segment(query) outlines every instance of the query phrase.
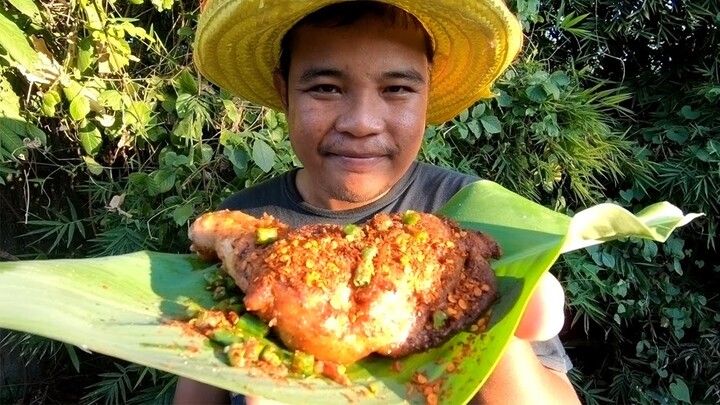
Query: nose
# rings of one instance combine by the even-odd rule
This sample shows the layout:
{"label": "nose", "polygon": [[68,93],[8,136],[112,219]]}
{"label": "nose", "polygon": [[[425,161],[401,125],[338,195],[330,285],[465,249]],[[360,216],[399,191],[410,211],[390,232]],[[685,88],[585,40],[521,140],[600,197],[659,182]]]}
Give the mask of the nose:
{"label": "nose", "polygon": [[340,132],[357,137],[361,137],[373,135],[380,133],[384,130],[385,120],[385,106],[381,98],[371,92],[359,92],[345,97],[344,109],[341,114],[337,117],[335,124],[335,129]]}

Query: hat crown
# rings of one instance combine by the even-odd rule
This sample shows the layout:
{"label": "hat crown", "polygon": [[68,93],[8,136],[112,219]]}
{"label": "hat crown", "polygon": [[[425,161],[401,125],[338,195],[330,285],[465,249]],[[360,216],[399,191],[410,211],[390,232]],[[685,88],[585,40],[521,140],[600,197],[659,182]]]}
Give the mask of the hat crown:
{"label": "hat crown", "polygon": [[[520,24],[502,0],[436,0],[429,2],[410,0],[390,0],[381,2],[401,8],[418,19],[430,36],[434,50],[427,115],[428,123],[442,123],[452,118],[480,99],[492,96],[492,85],[516,57],[521,47],[523,37]],[[206,78],[236,95],[253,103],[282,110],[282,104],[273,84],[272,73],[278,68],[282,38],[302,18],[326,6],[341,2],[337,0],[298,1],[294,0],[209,0],[203,4],[197,30],[194,59],[199,70]]]}

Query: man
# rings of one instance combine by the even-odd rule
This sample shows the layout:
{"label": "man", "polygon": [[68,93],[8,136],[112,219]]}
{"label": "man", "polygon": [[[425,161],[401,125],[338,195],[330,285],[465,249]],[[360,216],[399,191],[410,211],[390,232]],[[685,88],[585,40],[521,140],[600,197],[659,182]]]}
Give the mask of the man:
{"label": "man", "polygon": [[[219,208],[239,209],[256,217],[266,212],[294,226],[322,222],[345,223],[362,221],[379,212],[395,212],[410,209],[433,212],[439,208],[461,187],[478,179],[416,162],[426,124],[448,121],[479,98],[489,96],[491,85],[517,54],[522,37],[518,23],[499,0],[458,1],[442,0],[425,3],[407,0],[338,2],[334,0],[305,1],[287,0],[214,0],[203,13],[197,32],[196,64],[209,79],[255,103],[283,110],[287,116],[291,143],[303,167],[229,197]],[[534,403],[578,403],[578,399],[565,373],[570,365],[555,336],[562,325],[563,293],[557,281],[552,276],[544,277],[500,363],[476,397],[476,402],[511,404]],[[222,391],[181,377],[176,392],[176,403],[227,403],[229,397]],[[247,398],[247,403],[268,403],[258,398]]]}

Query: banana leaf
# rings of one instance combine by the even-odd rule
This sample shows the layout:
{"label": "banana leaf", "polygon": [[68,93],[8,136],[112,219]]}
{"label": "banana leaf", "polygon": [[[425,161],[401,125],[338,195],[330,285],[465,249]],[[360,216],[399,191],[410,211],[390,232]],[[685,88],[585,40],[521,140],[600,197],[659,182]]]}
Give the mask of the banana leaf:
{"label": "banana leaf", "polygon": [[205,338],[188,333],[175,320],[184,318],[188,304],[209,308],[215,303],[205,287],[204,272],[213,271],[215,265],[199,261],[195,256],[144,251],[126,255],[88,259],[0,262],[0,327],[31,333],[73,344],[85,350],[104,354],[169,372],[247,395],[259,396],[288,403],[338,404],[342,403],[367,404],[424,403],[426,399],[411,382],[415,373],[423,373],[432,384],[438,385],[439,403],[466,403],[477,392],[494,368],[516,328],[532,292],[541,275],[550,268],[561,253],[614,239],[638,237],[664,241],[674,229],[693,220],[698,214],[685,214],[668,203],[657,203],[634,215],[618,206],[602,204],[578,213],[572,218],[540,206],[488,181],[481,181],[465,187],[438,212],[455,219],[464,227],[484,231],[496,238],[504,250],[504,256],[493,264],[499,284],[500,298],[494,306],[488,329],[483,333],[460,332],[439,348],[395,360],[372,356],[348,368],[351,386],[344,386],[320,377],[279,379],[252,368],[235,368],[228,366],[222,354]]}

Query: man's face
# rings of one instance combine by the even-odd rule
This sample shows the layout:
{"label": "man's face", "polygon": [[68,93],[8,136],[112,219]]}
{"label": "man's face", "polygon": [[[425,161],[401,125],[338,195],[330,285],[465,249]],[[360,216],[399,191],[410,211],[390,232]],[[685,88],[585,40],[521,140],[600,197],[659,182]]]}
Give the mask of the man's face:
{"label": "man's face", "polygon": [[287,82],[279,73],[275,77],[275,82],[285,105],[292,147],[305,168],[298,173],[297,186],[305,201],[318,207],[339,210],[355,208],[380,198],[402,177],[418,153],[425,128],[429,78],[428,64],[422,33],[411,28],[393,28],[384,23],[365,18],[350,26],[327,28],[305,26],[298,29],[294,37]]}

